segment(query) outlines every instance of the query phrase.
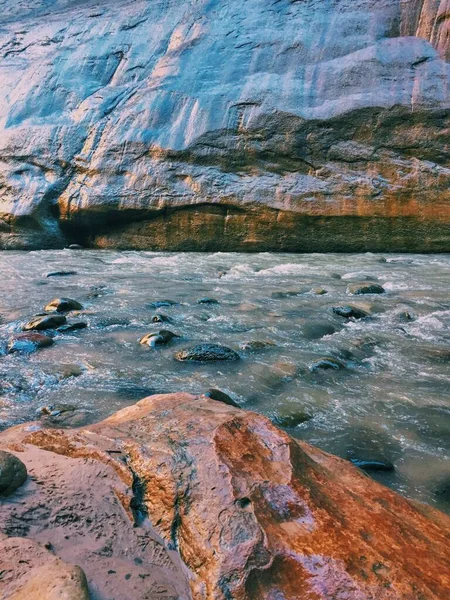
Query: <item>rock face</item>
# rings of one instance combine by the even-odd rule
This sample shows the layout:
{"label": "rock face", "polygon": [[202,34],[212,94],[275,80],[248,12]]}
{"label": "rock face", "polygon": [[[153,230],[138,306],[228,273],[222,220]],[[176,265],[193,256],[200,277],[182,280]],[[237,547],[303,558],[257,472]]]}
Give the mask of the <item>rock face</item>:
{"label": "rock face", "polygon": [[255,0],[221,2],[217,0],[115,0],[0,0],[0,245],[4,248],[60,247],[79,241],[83,246],[183,250],[244,250],[341,251],[386,250],[448,251],[450,214],[450,12],[448,0]]}
{"label": "rock face", "polygon": [[[51,430],[31,431],[21,425],[0,435],[0,444],[21,453],[25,462],[34,460],[33,468],[45,463],[53,478],[46,489],[46,477],[39,473],[37,490],[29,490],[25,502],[0,505],[0,522],[19,527],[23,520],[28,528],[21,536],[48,540],[61,559],[81,565],[98,599],[161,598],[155,591],[146,596],[138,586],[146,583],[133,572],[134,596],[124,591],[124,577],[110,575],[109,590],[101,582],[109,563],[124,575],[135,555],[140,569],[151,564],[142,539],[138,555],[134,538],[142,536],[144,523],[150,522],[161,537],[159,557],[164,557],[165,572],[171,564],[173,585],[180,576],[173,558],[178,552],[188,570],[184,572],[194,600],[291,600],[304,599],[401,600],[446,600],[450,583],[450,519],[426,506],[414,504],[373,481],[349,463],[298,442],[272,425],[266,418],[202,397],[179,394],[152,396],[86,430],[64,431]],[[117,497],[128,514],[133,513],[136,526],[126,536],[119,515]],[[33,501],[42,509],[30,512],[33,493],[42,495]],[[80,485],[87,485],[88,495],[73,494]],[[120,595],[115,595],[112,581],[121,581]],[[69,532],[78,540],[78,546],[63,536]],[[182,578],[178,580],[178,597],[183,597]],[[99,505],[105,518],[97,521]],[[106,546],[104,535],[113,536]],[[84,522],[89,513],[91,524]],[[88,554],[81,541],[88,545]]]}

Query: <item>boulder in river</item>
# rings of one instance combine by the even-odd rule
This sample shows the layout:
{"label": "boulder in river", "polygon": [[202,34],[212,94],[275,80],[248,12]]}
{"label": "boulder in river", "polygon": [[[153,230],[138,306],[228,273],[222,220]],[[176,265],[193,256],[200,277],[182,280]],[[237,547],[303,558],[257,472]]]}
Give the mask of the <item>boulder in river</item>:
{"label": "boulder in river", "polygon": [[369,313],[355,306],[348,305],[333,307],[333,312],[338,315],[347,319],[361,319],[369,316]]}
{"label": "boulder in river", "polygon": [[[354,600],[444,600],[448,597],[450,564],[448,548],[450,518],[430,507],[411,502],[367,477],[350,463],[293,438],[273,425],[267,418],[202,397],[178,393],[147,398],[86,429],[28,431],[25,425],[0,433],[0,446],[21,445],[41,484],[24,499],[24,504],[0,504],[0,529],[8,523],[26,524],[30,514],[40,515],[22,534],[22,545],[44,536],[65,561],[69,557],[85,571],[90,586],[102,598],[152,598],[157,576],[167,589],[167,597],[218,598],[254,600],[313,598],[320,600],[343,598]],[[85,551],[94,545],[100,552]],[[74,526],[78,535],[74,544]]]}
{"label": "boulder in river", "polygon": [[15,455],[5,451],[0,450],[0,497],[7,497],[16,491],[27,480],[27,470],[25,464]]}
{"label": "boulder in river", "polygon": [[24,331],[35,330],[40,330],[55,329],[66,323],[67,321],[66,317],[62,315],[43,315],[36,317],[24,325],[23,329]]}
{"label": "boulder in river", "polygon": [[143,345],[147,345],[150,347],[154,347],[158,345],[164,345],[170,342],[173,338],[180,337],[176,334],[168,330],[161,330],[158,332],[154,332],[147,334],[140,339],[139,343]]}
{"label": "boulder in river", "polygon": [[349,284],[347,287],[347,293],[353,295],[377,294],[381,294],[385,293],[385,289],[379,284],[368,281],[369,282],[361,282]]}
{"label": "boulder in river", "polygon": [[22,352],[28,353],[40,348],[51,346],[54,342],[53,338],[46,335],[32,332],[14,334],[8,341],[7,353]]}
{"label": "boulder in river", "polygon": [[62,313],[71,311],[76,310],[80,310],[84,308],[78,301],[68,298],[55,298],[45,306],[44,311],[47,312],[57,312]]}
{"label": "boulder in river", "polygon": [[155,323],[172,323],[173,321],[170,317],[166,315],[161,313],[156,313],[152,318],[152,322]]}
{"label": "boulder in river", "polygon": [[199,344],[190,348],[180,351],[175,354],[175,359],[184,362],[201,362],[224,361],[235,361],[240,359],[240,356],[236,352],[229,348],[221,345],[206,343],[204,344]]}

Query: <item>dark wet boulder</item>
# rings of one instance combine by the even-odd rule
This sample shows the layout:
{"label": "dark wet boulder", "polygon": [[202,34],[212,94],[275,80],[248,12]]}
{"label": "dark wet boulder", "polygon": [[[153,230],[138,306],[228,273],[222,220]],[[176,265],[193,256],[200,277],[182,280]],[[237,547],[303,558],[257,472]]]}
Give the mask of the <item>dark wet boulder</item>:
{"label": "dark wet boulder", "polygon": [[240,408],[239,404],[238,404],[228,395],[220,390],[216,389],[211,389],[203,395],[209,398],[216,401],[221,402],[225,404],[233,407]]}
{"label": "dark wet boulder", "polygon": [[345,365],[340,361],[334,358],[330,357],[325,357],[317,360],[313,363],[311,365],[309,368],[310,371],[313,372],[324,370],[337,370],[344,369]]}
{"label": "dark wet boulder", "polygon": [[55,298],[45,306],[44,311],[49,312],[57,312],[62,313],[71,311],[76,310],[80,310],[84,308],[80,303],[75,300],[68,298]]}
{"label": "dark wet boulder", "polygon": [[398,314],[398,318],[400,322],[405,323],[416,321],[417,317],[413,312],[409,311],[403,311]]}
{"label": "dark wet boulder", "polygon": [[168,330],[161,330],[158,332],[154,332],[144,335],[139,341],[140,344],[149,346],[150,347],[154,347],[158,345],[164,345],[170,342],[173,338],[180,337],[176,334]]}
{"label": "dark wet boulder", "polygon": [[349,319],[361,319],[369,316],[369,313],[357,307],[349,305],[345,305],[343,306],[333,307],[333,312],[338,315],[344,318]]}
{"label": "dark wet boulder", "polygon": [[219,305],[219,301],[213,298],[207,297],[203,297],[205,298],[201,298],[196,302],[199,304]]}
{"label": "dark wet boulder", "polygon": [[156,313],[152,318],[152,322],[155,323],[172,323],[173,321],[170,317],[166,315],[161,313]]}
{"label": "dark wet boulder", "polygon": [[79,322],[68,323],[57,328],[57,332],[65,333],[84,329],[88,327],[87,323],[83,321],[77,321]]}
{"label": "dark wet boulder", "polygon": [[7,497],[16,491],[27,480],[27,469],[23,462],[13,454],[0,450],[0,497]]}
{"label": "dark wet boulder", "polygon": [[66,317],[62,315],[44,315],[42,316],[38,316],[33,319],[24,325],[23,329],[24,331],[35,330],[40,330],[55,329],[65,324],[67,321]]}
{"label": "dark wet boulder", "polygon": [[377,294],[381,294],[385,293],[385,289],[380,285],[376,283],[370,281],[365,282],[361,282],[349,284],[347,287],[347,293],[354,295]]}
{"label": "dark wet boulder", "polygon": [[335,334],[336,330],[334,326],[328,323],[320,322],[312,322],[310,323],[305,323],[302,327],[302,333],[305,338],[309,340],[319,339],[329,335]]}
{"label": "dark wet boulder", "polygon": [[188,349],[185,349],[175,354],[175,359],[184,362],[201,362],[224,361],[235,361],[240,359],[240,356],[236,352],[229,348],[221,345],[207,343],[194,346]]}
{"label": "dark wet boulder", "polygon": [[60,271],[56,271],[47,273],[46,276],[47,278],[54,277],[63,277],[75,275],[78,273],[75,271],[66,271],[62,270]]}
{"label": "dark wet boulder", "polygon": [[169,307],[179,305],[179,303],[175,301],[166,299],[164,300],[160,300],[152,302],[149,306],[152,308],[157,309],[163,307]]}
{"label": "dark wet boulder", "polygon": [[37,333],[28,332],[26,333],[15,334],[8,340],[7,351],[9,353],[19,352],[30,353],[40,348],[50,347],[55,341],[49,336]]}

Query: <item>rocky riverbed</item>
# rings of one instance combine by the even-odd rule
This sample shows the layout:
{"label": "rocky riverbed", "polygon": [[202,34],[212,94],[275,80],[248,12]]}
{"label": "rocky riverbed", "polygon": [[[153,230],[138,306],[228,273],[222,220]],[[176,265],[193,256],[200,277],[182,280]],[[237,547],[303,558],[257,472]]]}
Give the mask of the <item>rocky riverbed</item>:
{"label": "rocky riverbed", "polygon": [[[42,429],[35,424],[15,427],[0,435],[0,493],[9,490],[0,504],[0,591],[4,600],[138,600],[295,600],[299,598],[373,600],[446,600],[450,583],[450,519],[428,506],[410,502],[370,479],[353,465],[294,439],[272,425],[268,418],[200,396],[181,393],[149,397],[97,424],[77,430]],[[5,457],[16,469],[4,469]],[[23,480],[25,465],[29,476]]]}
{"label": "rocky riverbed", "polygon": [[175,392],[226,394],[230,403],[263,414],[298,439],[304,440],[365,468],[371,476],[410,497],[448,511],[450,507],[450,424],[449,375],[450,353],[450,258],[445,255],[351,255],[197,254],[68,250],[32,252],[5,252],[0,254],[1,322],[0,388],[0,428],[34,420],[53,427],[76,427],[96,422],[152,393]]}

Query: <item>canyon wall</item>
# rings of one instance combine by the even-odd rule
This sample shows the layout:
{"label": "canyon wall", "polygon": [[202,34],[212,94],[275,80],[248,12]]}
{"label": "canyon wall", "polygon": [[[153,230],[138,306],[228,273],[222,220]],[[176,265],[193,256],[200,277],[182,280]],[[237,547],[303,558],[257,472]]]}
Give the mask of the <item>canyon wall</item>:
{"label": "canyon wall", "polygon": [[183,250],[384,251],[450,251],[450,0],[115,0],[0,0],[0,248],[59,248],[74,242],[90,247]]}

